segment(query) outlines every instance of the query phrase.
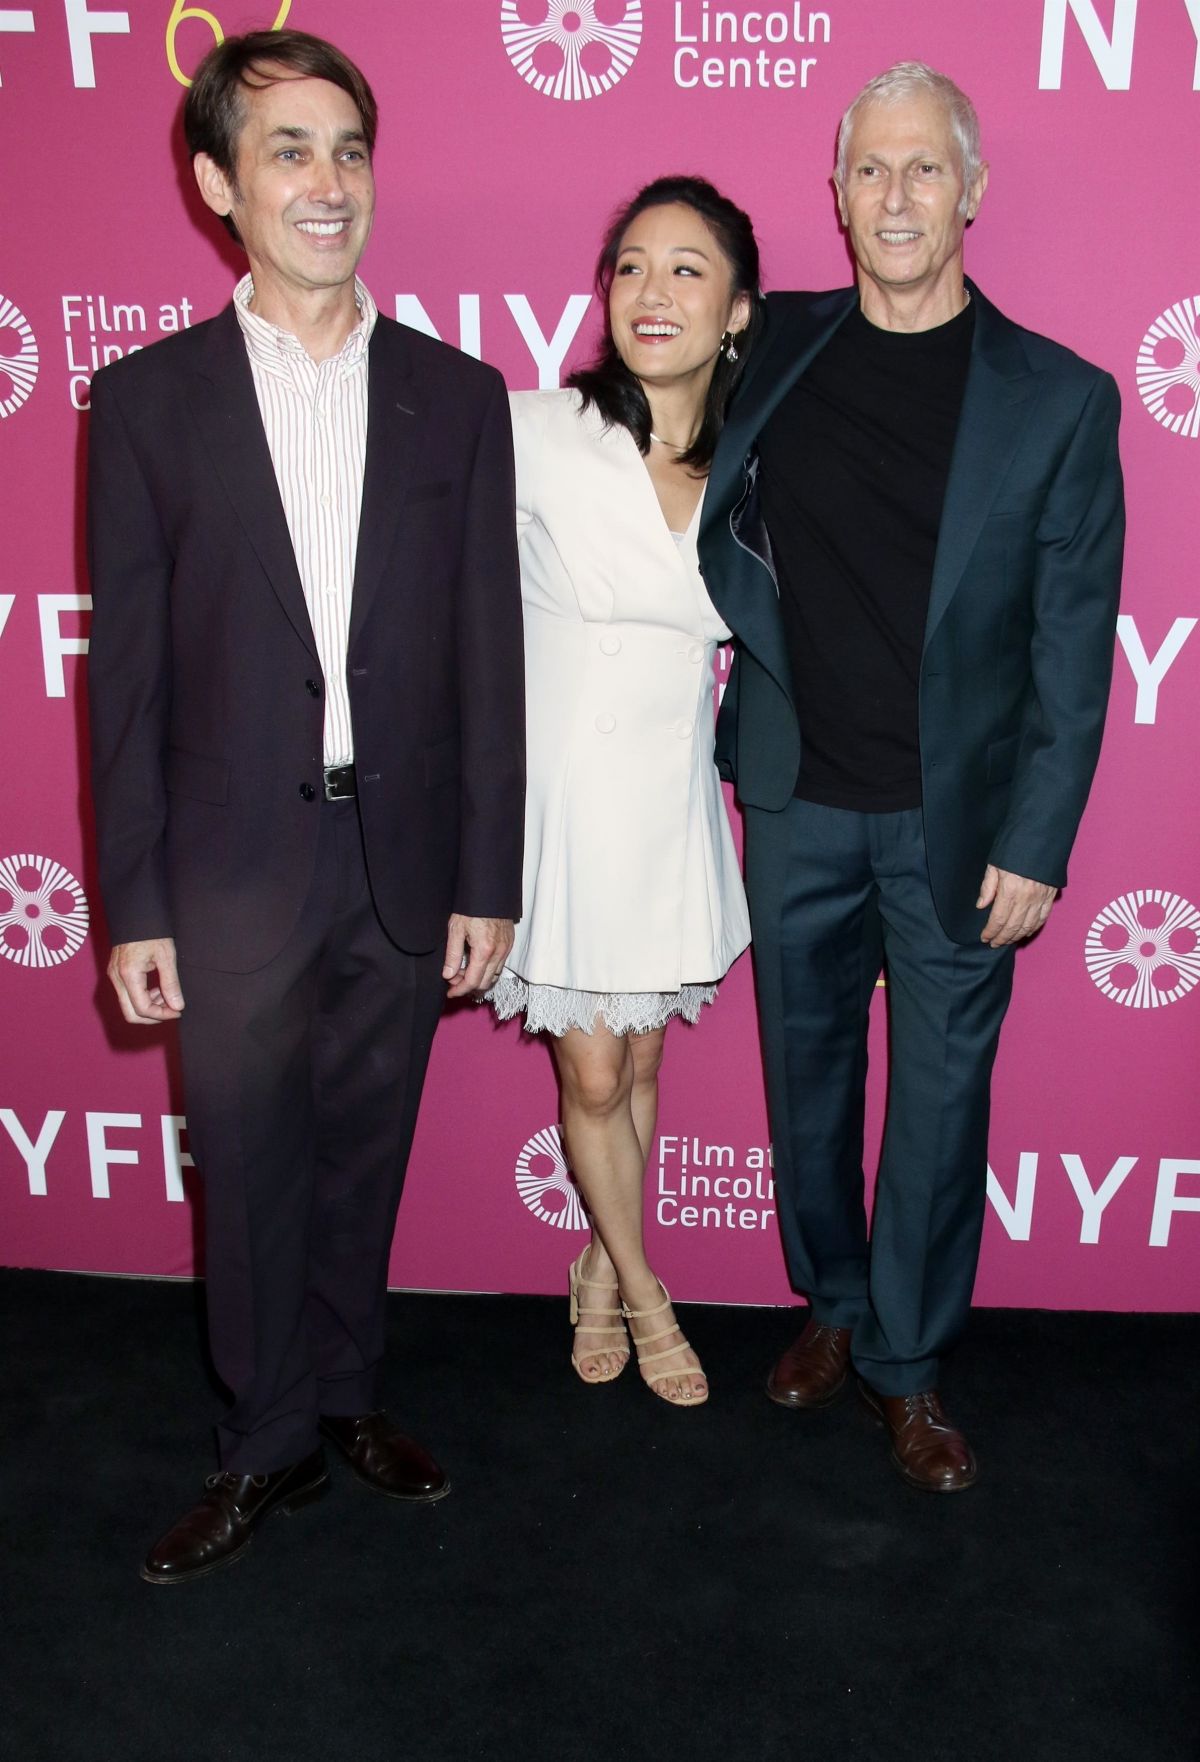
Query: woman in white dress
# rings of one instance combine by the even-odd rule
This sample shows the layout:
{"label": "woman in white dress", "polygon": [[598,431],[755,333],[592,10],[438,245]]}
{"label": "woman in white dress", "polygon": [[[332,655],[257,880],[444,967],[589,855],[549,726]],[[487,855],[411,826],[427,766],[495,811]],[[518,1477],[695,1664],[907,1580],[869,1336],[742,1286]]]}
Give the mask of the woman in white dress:
{"label": "woman in white dress", "polygon": [[750,936],[745,898],[713,759],[713,665],[716,645],[728,636],[699,579],[696,539],[707,469],[759,315],[758,250],[748,216],[701,179],[665,177],[648,186],[613,220],[600,257],[596,282],[606,302],[606,337],[597,361],[561,391],[512,395],[526,651],[528,780],[523,911],[507,966],[489,996],[500,1017],[524,1014],[527,1029],[548,1033],[560,1080],[565,1146],[592,1217],[592,1238],[570,1271],[573,1365],[585,1382],[610,1382],[629,1361],[628,1324],[643,1377],[655,1394],[678,1406],[705,1401],[708,1383],[644,1254],[643,1175],[655,1132],[658,1075],[667,1023],[676,1014],[694,1022]]}

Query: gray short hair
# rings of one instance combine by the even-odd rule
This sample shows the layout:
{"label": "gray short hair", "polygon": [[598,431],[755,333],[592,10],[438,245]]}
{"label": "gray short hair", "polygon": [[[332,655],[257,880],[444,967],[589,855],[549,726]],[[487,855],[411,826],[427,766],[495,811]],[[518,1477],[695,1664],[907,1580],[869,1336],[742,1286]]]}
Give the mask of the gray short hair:
{"label": "gray short hair", "polygon": [[971,190],[982,167],[980,127],[977,113],[971,101],[951,79],[922,62],[910,61],[896,64],[874,78],[858,93],[844,114],[838,133],[835,181],[840,190],[845,188],[849,147],[854,125],[861,110],[871,103],[899,103],[919,96],[931,96],[944,105],[961,157],[964,188],[962,206],[965,213]]}

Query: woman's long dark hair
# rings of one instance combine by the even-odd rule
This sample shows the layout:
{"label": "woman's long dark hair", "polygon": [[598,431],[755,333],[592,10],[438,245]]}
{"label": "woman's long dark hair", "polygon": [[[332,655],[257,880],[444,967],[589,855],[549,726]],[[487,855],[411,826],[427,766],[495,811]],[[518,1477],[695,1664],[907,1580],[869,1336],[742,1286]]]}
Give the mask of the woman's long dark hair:
{"label": "woman's long dark hair", "polygon": [[623,362],[614,342],[608,317],[608,298],[624,236],[635,219],[649,208],[679,204],[694,210],[715,236],[731,268],[734,293],[750,296],[750,317],[746,328],[736,336],[737,361],[729,361],[724,350],[719,353],[707,394],[699,433],[679,461],[701,473],[708,470],[728,408],[763,320],[758,246],[749,216],[703,178],[666,175],[643,187],[611,220],[596,265],[595,286],[605,305],[605,337],[594,361],[570,375],[566,383],[580,392],[584,408],[594,406],[608,426],[623,426],[633,435],[643,455],[649,451],[651,420],[648,402],[639,380]]}

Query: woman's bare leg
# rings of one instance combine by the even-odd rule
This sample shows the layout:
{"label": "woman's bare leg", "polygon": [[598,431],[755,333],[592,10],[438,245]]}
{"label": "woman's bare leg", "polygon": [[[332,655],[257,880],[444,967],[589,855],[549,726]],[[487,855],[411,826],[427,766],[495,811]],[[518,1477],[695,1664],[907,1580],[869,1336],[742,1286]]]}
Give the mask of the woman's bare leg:
{"label": "woman's bare leg", "polygon": [[[562,1087],[563,1126],[568,1155],[594,1220],[593,1242],[582,1269],[588,1278],[603,1282],[610,1277],[631,1310],[650,1310],[662,1302],[662,1289],[645,1258],[643,1227],[645,1163],[656,1115],[657,1077],[663,1035],[615,1036],[601,1021],[589,1035],[575,1028],[551,1042]],[[678,1357],[657,1360],[658,1372],[649,1378],[669,1400],[702,1396],[708,1388],[694,1353],[677,1330],[652,1344],[661,1353],[678,1344]],[[586,1371],[594,1363],[598,1374],[612,1374],[619,1360],[602,1336],[579,1329],[574,1352]],[[641,1334],[670,1326],[674,1318],[669,1308],[641,1326]]]}
{"label": "woman's bare leg", "polygon": [[643,1168],[647,1165],[655,1142],[658,1102],[658,1076],[662,1061],[666,1027],[646,1033],[630,1035],[627,1042],[632,1056],[634,1069],[631,1102],[633,1122],[643,1154]]}

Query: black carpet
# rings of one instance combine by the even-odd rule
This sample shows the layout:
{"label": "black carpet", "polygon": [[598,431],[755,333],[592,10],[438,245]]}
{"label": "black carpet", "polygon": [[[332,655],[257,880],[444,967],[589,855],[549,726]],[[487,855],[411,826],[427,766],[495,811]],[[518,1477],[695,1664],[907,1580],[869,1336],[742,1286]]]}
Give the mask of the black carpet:
{"label": "black carpet", "polygon": [[338,1459],[331,1496],[291,1518],[273,1517],[238,1564],[188,1587],[149,1588],[135,1572],[148,1543],[196,1496],[211,1463],[207,1422],[219,1409],[199,1360],[197,1287],[9,1271],[0,1273],[5,1368],[0,1403],[5,1604],[0,1749],[15,1762],[311,1762],[719,1762],[837,1762],[846,1757],[882,1762],[1194,1762],[1199,1755],[1196,1362],[1200,1319],[980,1311],[944,1382],[947,1404],[975,1442],[983,1473],[973,1492],[940,1498],[909,1491],[887,1466],[882,1435],[854,1399],[818,1416],[791,1415],[763,1398],[762,1377],[794,1323],[779,1310],[683,1310],[715,1391],[703,1410],[669,1411],[628,1371],[609,1388],[584,1388],[569,1369],[565,1300],[393,1296],[386,1392],[392,1410],[448,1464],[455,1491],[433,1508],[400,1507],[361,1488]]}

